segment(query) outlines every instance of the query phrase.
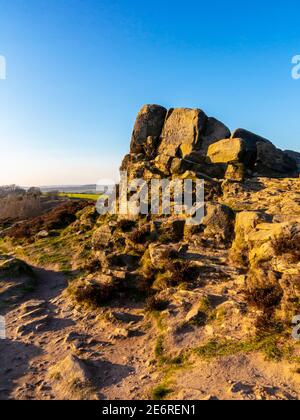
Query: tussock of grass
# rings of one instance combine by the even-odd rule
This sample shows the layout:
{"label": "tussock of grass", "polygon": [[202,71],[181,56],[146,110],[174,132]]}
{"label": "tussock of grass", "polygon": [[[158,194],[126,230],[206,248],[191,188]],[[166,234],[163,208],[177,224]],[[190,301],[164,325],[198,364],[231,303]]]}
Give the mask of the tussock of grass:
{"label": "tussock of grass", "polygon": [[171,392],[172,394],[172,390],[168,388],[165,384],[159,384],[152,392],[152,396],[154,400],[162,400],[167,397]]}
{"label": "tussock of grass", "polygon": [[164,348],[163,341],[164,343],[164,338],[163,336],[159,336],[156,343],[155,350],[155,356],[160,359],[163,357],[164,352]]}
{"label": "tussock of grass", "polygon": [[165,300],[163,300],[154,295],[150,296],[146,299],[146,305],[145,310],[148,312],[159,312],[163,311],[168,308],[169,302]]}
{"label": "tussock of grass", "polygon": [[102,283],[104,284],[85,284],[80,278],[79,280],[70,284],[68,288],[68,293],[74,300],[78,304],[85,307],[90,308],[98,308],[107,304],[113,299],[118,290],[117,285]]}
{"label": "tussock of grass", "polygon": [[300,261],[300,236],[298,232],[294,234],[290,232],[285,235],[280,237],[273,240],[272,244],[276,255],[279,256],[284,256],[293,263],[295,263]]}

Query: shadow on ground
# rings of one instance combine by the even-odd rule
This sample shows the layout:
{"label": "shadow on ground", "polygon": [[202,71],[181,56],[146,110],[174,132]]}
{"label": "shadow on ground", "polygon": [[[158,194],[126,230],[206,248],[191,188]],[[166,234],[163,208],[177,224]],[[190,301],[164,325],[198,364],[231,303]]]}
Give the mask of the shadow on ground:
{"label": "shadow on ground", "polygon": [[31,359],[42,354],[41,350],[35,346],[16,341],[12,341],[8,339],[0,340],[0,400],[7,400],[12,398],[11,393],[16,381],[27,373]]}

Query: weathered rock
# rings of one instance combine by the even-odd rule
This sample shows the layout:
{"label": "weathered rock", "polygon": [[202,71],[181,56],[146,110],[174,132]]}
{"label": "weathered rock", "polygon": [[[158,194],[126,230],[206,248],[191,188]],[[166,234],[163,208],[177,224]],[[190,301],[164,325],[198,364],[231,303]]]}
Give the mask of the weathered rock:
{"label": "weathered rock", "polygon": [[205,237],[212,238],[218,242],[228,243],[232,241],[233,237],[234,226],[235,216],[234,212],[228,207],[224,205],[217,203],[206,203],[205,208],[206,214],[202,222],[205,227],[204,232]]}
{"label": "weathered rock", "polygon": [[270,143],[264,142],[257,142],[257,157],[255,166],[254,171],[258,176],[277,177],[296,177],[298,174],[298,169],[295,161],[286,154],[280,150]]}
{"label": "weathered rock", "polygon": [[132,269],[134,269],[138,263],[139,261],[139,257],[134,255],[117,252],[115,252],[110,254],[109,253],[106,257],[106,261],[104,263],[105,266],[110,268],[117,267]]}
{"label": "weathered rock", "polygon": [[201,326],[205,325],[207,318],[206,314],[202,311],[199,305],[200,304],[197,304],[193,306],[193,307],[188,313],[186,316],[185,321],[189,323],[195,323],[200,326],[203,325]]}
{"label": "weathered rock", "polygon": [[181,175],[186,171],[193,171],[199,177],[207,175],[213,178],[223,179],[225,178],[234,181],[243,181],[246,176],[251,176],[253,170],[255,176],[281,177],[286,176],[293,177],[299,175],[300,165],[300,157],[290,152],[285,153],[275,148],[270,141],[264,138],[244,129],[237,129],[232,135],[227,127],[215,118],[209,117],[200,109],[180,108],[167,110],[157,105],[145,105],[138,114],[133,133],[130,154],[125,156],[121,168],[128,171],[129,179],[143,178],[149,181],[154,177],[168,177],[172,175]]}
{"label": "weathered rock", "polygon": [[39,331],[43,328],[49,323],[50,319],[49,315],[48,314],[37,317],[35,317],[29,321],[24,323],[18,327],[16,332],[18,335],[22,336]]}
{"label": "weathered rock", "polygon": [[43,239],[48,237],[49,236],[49,232],[45,230],[38,232],[36,236],[36,239]]}
{"label": "weathered rock", "polygon": [[281,288],[283,291],[283,297],[281,303],[280,313],[281,317],[285,319],[288,323],[295,316],[299,314],[300,302],[300,268],[299,272],[294,274],[284,273],[279,283]]}
{"label": "weathered rock", "polygon": [[109,242],[112,238],[112,234],[114,229],[112,228],[107,224],[100,226],[93,234],[92,241],[93,246],[96,250],[108,247]]}
{"label": "weathered rock", "polygon": [[164,175],[168,176],[170,173],[172,162],[173,158],[168,155],[162,154],[161,154],[157,156],[154,161],[156,168]]}
{"label": "weathered rock", "polygon": [[142,316],[138,316],[130,313],[122,312],[112,312],[112,318],[120,322],[127,324],[136,323],[142,319],[144,318]]}
{"label": "weathered rock", "polygon": [[257,157],[257,143],[259,142],[272,144],[271,143],[270,141],[247,130],[239,128],[233,132],[231,138],[241,138],[245,141],[246,145],[246,153],[244,158],[244,162],[248,168],[252,169],[254,167]]}
{"label": "weathered rock", "polygon": [[204,130],[207,119],[207,117],[204,112],[199,109],[177,108],[179,109],[172,109],[168,112],[162,134],[161,143],[158,149],[158,153],[174,157],[184,157],[189,155],[196,147],[200,145],[200,137]]}
{"label": "weathered rock", "polygon": [[85,284],[95,286],[113,286],[115,281],[114,277],[109,275],[104,275],[106,274],[98,273],[100,274],[90,275],[85,279]]}
{"label": "weathered rock", "polygon": [[220,141],[218,140],[226,139],[231,137],[231,133],[228,127],[226,127],[223,123],[212,117],[208,117],[205,128],[203,133],[201,136],[201,144],[200,148],[201,152],[205,157],[209,146],[214,143]]}
{"label": "weathered rock", "polygon": [[41,310],[41,311],[45,310],[47,305],[45,300],[29,300],[20,306],[20,312],[24,315],[34,311]]}
{"label": "weathered rock", "polygon": [[158,268],[163,267],[164,263],[163,259],[167,252],[173,251],[177,251],[176,247],[172,245],[163,245],[151,244],[150,243],[149,248],[150,259],[153,266]]}
{"label": "weathered rock", "polygon": [[244,129],[238,128],[232,134],[231,138],[241,138],[246,142],[248,150],[253,149],[255,149],[256,145],[258,142],[262,142],[271,143],[269,140],[263,137]]}
{"label": "weathered rock", "polygon": [[208,177],[212,179],[223,179],[226,171],[226,164],[215,164],[207,163],[204,157],[199,158],[199,152],[192,152],[189,156],[184,159],[178,158],[173,158],[170,168],[170,174],[181,177],[183,175],[187,172],[193,172],[197,178],[204,179]]}
{"label": "weathered rock", "polygon": [[53,385],[54,390],[57,394],[58,398],[62,400],[94,400],[98,399],[97,395],[92,386],[92,374],[85,361],[81,360],[75,355],[71,354],[57,364],[50,368],[49,373],[49,377]]}
{"label": "weathered rock", "polygon": [[246,171],[244,163],[235,162],[235,163],[229,163],[225,174],[225,179],[232,181],[236,181],[240,182],[244,181],[246,175]]}
{"label": "weathered rock", "polygon": [[156,105],[145,105],[140,111],[137,117],[137,119],[134,127],[130,149],[131,153],[145,153],[150,142],[151,143],[150,147],[152,148],[157,142],[161,134],[167,112],[166,108]]}
{"label": "weathered rock", "polygon": [[241,138],[245,141],[246,145],[245,163],[247,167],[254,170],[256,176],[279,177],[295,177],[298,173],[298,169],[295,160],[286,153],[278,149],[268,140],[249,131],[242,129],[236,129],[232,135],[232,138],[237,137]]}
{"label": "weathered rock", "polygon": [[244,157],[246,153],[246,144],[243,139],[237,138],[230,139],[225,139],[215,143],[209,146],[207,156],[210,163],[220,163],[239,162],[243,162]]}
{"label": "weathered rock", "polygon": [[237,214],[235,224],[235,238],[231,250],[231,260],[238,265],[243,266],[247,266],[249,263],[249,254],[251,247],[249,241],[249,235],[255,231],[256,227],[259,223],[263,223],[270,220],[270,219],[265,213],[252,211],[244,211]]}
{"label": "weathered rock", "polygon": [[283,152],[287,155],[287,156],[295,161],[297,165],[298,171],[300,174],[300,153],[293,151],[287,150]]}
{"label": "weathered rock", "polygon": [[124,339],[128,338],[130,334],[129,330],[128,330],[124,328],[116,328],[112,333],[110,336],[111,339]]}

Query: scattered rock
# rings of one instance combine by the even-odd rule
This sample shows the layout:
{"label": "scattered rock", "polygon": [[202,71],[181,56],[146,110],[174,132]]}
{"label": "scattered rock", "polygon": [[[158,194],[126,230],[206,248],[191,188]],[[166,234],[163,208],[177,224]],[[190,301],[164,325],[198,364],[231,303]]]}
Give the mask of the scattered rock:
{"label": "scattered rock", "polygon": [[71,354],[49,370],[49,377],[51,384],[59,399],[70,400],[87,400],[85,399],[93,400],[98,399],[97,395],[92,385],[92,375],[91,371],[87,365],[86,362]]}
{"label": "scattered rock", "polygon": [[19,326],[16,331],[17,335],[21,336],[28,335],[31,333],[38,332],[45,328],[47,324],[48,324],[50,320],[50,316],[48,314],[33,319]]}
{"label": "scattered rock", "polygon": [[36,235],[36,239],[43,239],[48,237],[49,236],[49,232],[45,230],[43,230],[39,232]]}
{"label": "scattered rock", "polygon": [[124,339],[128,338],[130,334],[129,335],[129,330],[128,330],[124,328],[116,328],[110,336],[109,338],[112,339]]}
{"label": "scattered rock", "polygon": [[118,321],[128,324],[132,323],[136,323],[140,321],[143,317],[137,315],[129,314],[131,313],[119,312],[112,312],[112,317]]}

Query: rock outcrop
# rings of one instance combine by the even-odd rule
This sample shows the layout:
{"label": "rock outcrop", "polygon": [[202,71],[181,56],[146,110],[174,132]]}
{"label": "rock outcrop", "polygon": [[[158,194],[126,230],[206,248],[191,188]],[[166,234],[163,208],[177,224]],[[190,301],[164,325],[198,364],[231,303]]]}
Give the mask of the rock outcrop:
{"label": "rock outcrop", "polygon": [[298,177],[300,169],[300,155],[295,152],[284,152],[276,148],[271,141],[244,129],[239,128],[232,133],[223,123],[207,115],[200,109],[177,108],[168,110],[158,105],[145,105],[139,113],[134,127],[129,155],[125,156],[121,169],[129,172],[130,179],[143,177],[147,179],[155,177],[180,175],[187,171],[193,171],[197,176],[204,175],[214,178],[241,181],[246,177],[271,177],[275,178],[292,177]]}
{"label": "rock outcrop", "polygon": [[[292,334],[291,326],[300,309],[300,202],[299,153],[280,151],[268,140],[242,129],[231,133],[225,125],[198,109],[167,109],[154,105],[146,105],[139,114],[133,132],[130,153],[124,158],[122,169],[128,171],[129,179],[142,178],[148,185],[152,200],[147,212],[140,212],[137,204],[132,202],[127,208],[139,211],[120,211],[99,215],[94,205],[83,201],[69,202],[39,217],[31,219],[2,232],[0,247],[0,334],[5,330],[6,340],[0,340],[0,352],[3,358],[0,368],[0,397],[19,399],[114,400],[139,400],[165,398],[174,400],[235,399],[300,399],[299,373],[300,369],[298,330]],[[161,178],[187,180],[205,179],[205,203],[200,198],[201,218],[197,224],[189,224],[184,209],[179,208],[181,192],[173,188],[162,202],[171,208],[165,212],[156,211],[163,191],[154,196],[154,211],[152,205],[154,184],[149,181]],[[134,185],[127,193],[127,198],[137,197]],[[15,254],[24,257],[34,268],[13,257]],[[113,205],[123,189],[116,187]],[[141,199],[143,205],[150,201],[147,195]],[[189,190],[196,197],[194,184]]]}

